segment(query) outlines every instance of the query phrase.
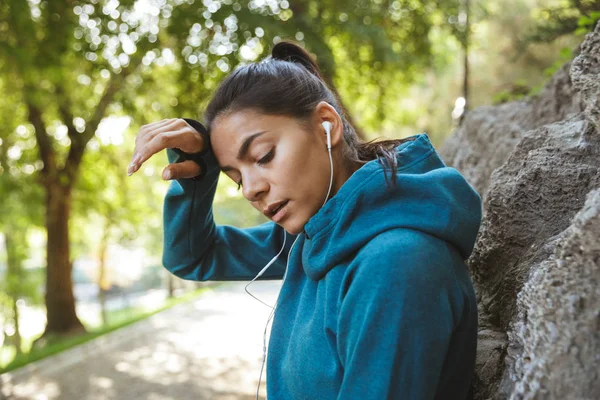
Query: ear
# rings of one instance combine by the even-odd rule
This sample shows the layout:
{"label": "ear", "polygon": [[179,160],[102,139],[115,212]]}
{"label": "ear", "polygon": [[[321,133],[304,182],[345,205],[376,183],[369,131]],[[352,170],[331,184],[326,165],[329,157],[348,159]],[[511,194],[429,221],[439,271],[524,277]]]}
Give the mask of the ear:
{"label": "ear", "polygon": [[331,139],[331,146],[334,148],[343,141],[343,126],[342,119],[333,106],[322,100],[316,107],[314,113],[314,121],[319,133],[318,137],[322,139],[325,144],[327,143],[326,138],[326,133],[322,125],[323,122],[327,121],[331,123],[331,129],[330,133]]}

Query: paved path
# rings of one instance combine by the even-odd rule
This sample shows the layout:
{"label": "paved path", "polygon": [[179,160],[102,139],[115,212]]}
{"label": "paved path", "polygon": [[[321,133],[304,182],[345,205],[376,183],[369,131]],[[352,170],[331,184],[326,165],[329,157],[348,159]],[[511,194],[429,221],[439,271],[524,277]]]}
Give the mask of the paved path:
{"label": "paved path", "polygon": [[[266,322],[271,310],[248,295],[244,290],[245,283],[224,283],[190,303],[179,305],[147,319],[57,355],[0,376],[2,393],[10,400],[30,399],[93,400],[133,399],[154,400],[212,399],[217,400],[254,399],[262,360],[263,334]],[[274,304],[281,281],[254,282],[248,289],[267,304]],[[265,397],[265,373],[263,372],[260,399]]]}

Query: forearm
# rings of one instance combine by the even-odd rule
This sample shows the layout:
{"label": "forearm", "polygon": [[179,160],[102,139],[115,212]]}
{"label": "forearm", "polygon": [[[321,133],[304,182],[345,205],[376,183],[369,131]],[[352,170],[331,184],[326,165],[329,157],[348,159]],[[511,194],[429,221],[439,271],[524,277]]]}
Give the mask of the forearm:
{"label": "forearm", "polygon": [[[288,235],[282,228],[271,222],[250,228],[243,229],[230,226],[217,226],[214,221],[212,207],[220,171],[214,155],[209,149],[199,160],[205,169],[199,179],[182,179],[172,181],[166,196],[164,206],[164,244],[163,263],[170,272],[184,279],[204,281],[209,280],[250,280],[280,251],[286,237],[286,249],[279,258],[260,279],[281,279],[284,272],[287,252],[293,241],[292,235]],[[182,153],[168,148],[168,158],[171,163],[181,161]]]}

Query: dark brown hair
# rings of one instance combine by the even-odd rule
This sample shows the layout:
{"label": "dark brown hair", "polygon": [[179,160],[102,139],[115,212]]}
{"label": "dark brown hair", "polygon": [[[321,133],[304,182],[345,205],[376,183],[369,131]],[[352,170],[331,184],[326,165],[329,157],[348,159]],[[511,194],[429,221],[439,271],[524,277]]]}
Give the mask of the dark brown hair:
{"label": "dark brown hair", "polygon": [[392,183],[396,181],[397,162],[394,148],[409,139],[384,140],[361,142],[354,128],[350,125],[340,104],[334,93],[326,84],[316,63],[307,51],[293,42],[281,41],[273,47],[271,56],[260,62],[248,64],[235,70],[221,83],[205,111],[204,118],[209,131],[214,120],[219,116],[243,110],[250,109],[269,115],[283,115],[293,117],[308,125],[313,111],[319,102],[324,101],[330,104],[340,116],[343,124],[343,136],[345,143],[343,154],[346,161],[364,163],[376,159],[390,168]]}

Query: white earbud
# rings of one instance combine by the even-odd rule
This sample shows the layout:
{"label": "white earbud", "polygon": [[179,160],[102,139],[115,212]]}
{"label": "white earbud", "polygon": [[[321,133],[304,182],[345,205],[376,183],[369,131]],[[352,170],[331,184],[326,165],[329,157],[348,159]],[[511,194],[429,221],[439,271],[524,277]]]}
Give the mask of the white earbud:
{"label": "white earbud", "polygon": [[322,124],[326,132],[327,138],[327,149],[330,150],[331,150],[331,138],[330,133],[332,125],[329,121],[324,121]]}

